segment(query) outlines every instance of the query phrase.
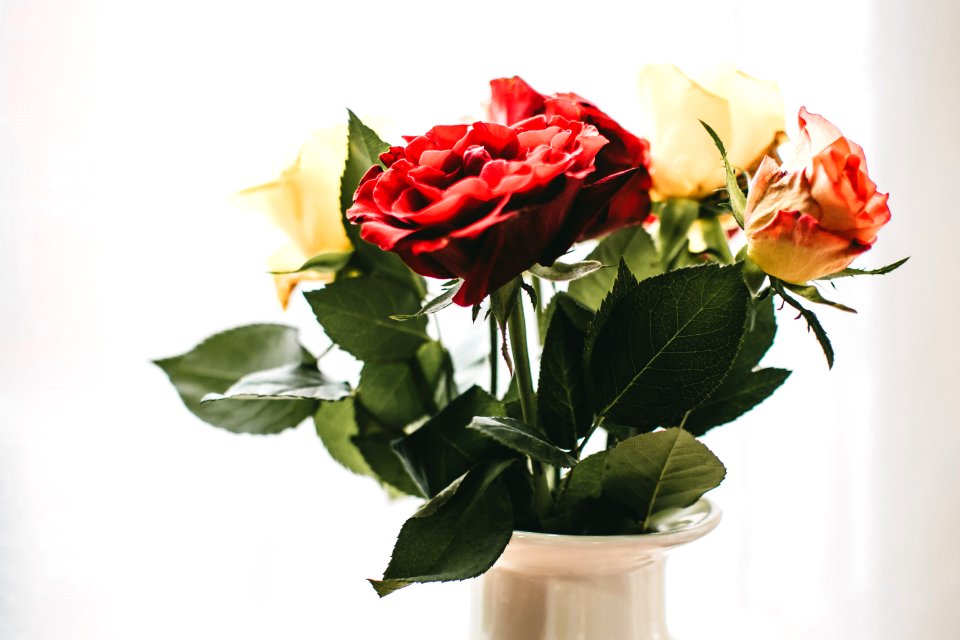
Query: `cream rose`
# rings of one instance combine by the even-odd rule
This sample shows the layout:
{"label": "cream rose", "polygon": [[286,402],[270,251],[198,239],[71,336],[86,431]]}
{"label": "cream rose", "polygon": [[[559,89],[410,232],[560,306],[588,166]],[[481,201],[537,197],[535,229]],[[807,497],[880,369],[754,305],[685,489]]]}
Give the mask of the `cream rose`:
{"label": "cream rose", "polygon": [[[340,202],[340,182],[347,156],[347,127],[342,125],[316,131],[303,145],[295,162],[275,180],[242,191],[239,195],[245,204],[268,214],[275,225],[289,237],[290,244],[279,249],[269,260],[270,271],[292,271],[298,269],[308,259],[321,253],[350,251],[351,245],[341,223]],[[325,280],[324,274],[312,270],[301,273],[274,275],[278,297],[285,309],[292,291],[304,280]]]}
{"label": "cream rose", "polygon": [[800,134],[794,158],[781,167],[769,157],[764,159],[750,186],[744,216],[749,258],[770,275],[791,283],[803,283],[844,269],[859,255],[873,246],[879,229],[891,219],[886,194],[881,194],[867,173],[866,160],[861,147],[844,137],[838,129],[824,118],[801,109],[799,114]]}
{"label": "cream rose", "polygon": [[776,84],[751,77],[730,67],[719,67],[695,81],[687,76],[674,65],[662,64],[645,66],[639,74],[639,86],[645,126],[642,130],[651,143],[651,171],[656,195],[661,199],[671,197],[701,198],[724,185],[724,171],[714,144],[700,123],[704,121],[716,131],[725,144],[730,162],[734,167],[745,170],[755,167],[768,149],[781,140],[785,126],[783,102]]}

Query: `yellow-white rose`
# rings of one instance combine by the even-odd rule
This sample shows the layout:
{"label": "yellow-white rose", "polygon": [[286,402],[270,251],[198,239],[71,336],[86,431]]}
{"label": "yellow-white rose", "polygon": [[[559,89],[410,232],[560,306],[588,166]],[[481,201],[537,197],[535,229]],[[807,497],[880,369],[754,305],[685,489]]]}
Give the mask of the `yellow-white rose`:
{"label": "yellow-white rose", "polygon": [[674,197],[701,198],[724,185],[723,165],[716,147],[699,121],[708,123],[723,140],[731,165],[744,170],[755,167],[768,149],[782,139],[785,128],[784,105],[776,84],[751,77],[730,67],[719,67],[695,81],[687,76],[673,64],[648,65],[640,71],[639,84],[643,114],[646,120],[643,131],[651,144],[652,174],[656,196],[660,198]]}
{"label": "yellow-white rose", "polygon": [[[341,223],[340,200],[340,182],[347,156],[347,127],[342,125],[316,131],[303,145],[295,162],[273,181],[244,190],[239,194],[245,204],[268,214],[275,225],[289,237],[290,244],[279,249],[269,260],[270,271],[292,271],[298,269],[306,260],[321,253],[350,251],[351,245]],[[324,274],[314,271],[299,273],[274,275],[278,297],[285,309],[292,292],[299,283],[306,280],[325,280]]]}

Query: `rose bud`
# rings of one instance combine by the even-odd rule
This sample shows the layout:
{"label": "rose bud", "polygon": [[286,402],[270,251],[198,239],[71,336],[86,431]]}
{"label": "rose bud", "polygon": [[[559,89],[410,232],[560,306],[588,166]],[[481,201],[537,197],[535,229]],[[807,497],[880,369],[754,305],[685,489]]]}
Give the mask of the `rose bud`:
{"label": "rose bud", "polygon": [[[310,258],[323,253],[348,251],[353,249],[342,226],[339,197],[340,179],[347,157],[347,126],[339,126],[316,131],[301,148],[297,160],[274,181],[240,191],[241,203],[268,214],[274,224],[288,236],[290,243],[277,251],[268,261],[271,271],[294,271]],[[314,270],[298,273],[274,275],[278,298],[285,309],[292,292],[302,281],[330,279],[325,275]]]}
{"label": "rose bud", "polygon": [[488,114],[493,122],[510,125],[536,115],[561,116],[569,120],[578,120],[596,127],[600,134],[610,142],[598,153],[595,164],[596,170],[587,179],[589,185],[625,170],[638,169],[610,201],[608,208],[590,228],[586,229],[580,239],[595,237],[628,225],[642,223],[648,216],[650,208],[649,144],[621,127],[618,123],[590,102],[574,93],[540,94],[519,77],[491,80],[491,100],[488,106]]}
{"label": "rose bud", "polygon": [[696,82],[673,65],[661,64],[645,66],[638,75],[641,103],[651,147],[651,170],[655,195],[663,200],[670,197],[700,199],[723,187],[725,180],[723,164],[717,161],[716,148],[699,121],[708,123],[724,142],[731,165],[742,170],[754,169],[768,150],[781,141],[785,127],[783,102],[776,84],[756,79],[729,67],[719,67]]}
{"label": "rose bud", "polygon": [[511,127],[490,123],[436,126],[422,136],[409,138],[406,147],[393,147],[379,157],[386,167],[373,166],[362,179],[346,217],[361,226],[361,237],[383,249],[397,253],[416,273],[435,278],[463,278],[463,283],[453,301],[462,306],[471,306],[536,263],[549,265],[567,250],[584,229],[594,224],[607,200],[595,197],[601,186],[584,189],[585,180],[595,171],[594,160],[607,141],[593,126],[558,116],[540,116],[525,119]]}
{"label": "rose bud", "polygon": [[874,244],[878,231],[890,218],[886,194],[879,193],[875,184],[868,176],[865,156],[861,147],[844,137],[836,127],[822,117],[801,108],[799,114],[800,134],[794,158],[781,167],[769,157],[764,159],[750,185],[744,216],[749,258],[768,274],[787,282],[802,283],[840,271]]}

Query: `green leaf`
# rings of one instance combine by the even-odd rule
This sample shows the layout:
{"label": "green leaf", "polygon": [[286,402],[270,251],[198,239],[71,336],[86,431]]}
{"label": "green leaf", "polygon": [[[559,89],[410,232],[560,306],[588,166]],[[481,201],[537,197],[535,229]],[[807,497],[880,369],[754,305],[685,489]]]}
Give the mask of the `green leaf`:
{"label": "green leaf", "polygon": [[202,406],[212,402],[246,400],[267,400],[286,401],[301,399],[335,401],[351,394],[349,383],[328,380],[313,364],[290,364],[275,368],[248,374],[235,383],[222,394],[212,393],[205,395],[201,400]]}
{"label": "green leaf", "polygon": [[573,449],[577,444],[579,438],[585,435],[591,424],[593,415],[583,368],[583,352],[586,332],[577,328],[561,305],[553,314],[541,358],[537,401],[541,425],[551,441],[566,449]]}
{"label": "green leaf", "polygon": [[[587,256],[588,260],[596,261],[611,267],[618,264],[622,259],[633,274],[642,279],[661,273],[660,260],[652,238],[642,226],[633,226],[618,231],[608,236]],[[598,309],[602,301],[612,288],[617,272],[615,268],[604,268],[571,283],[568,290],[570,295],[591,309]]]}
{"label": "green leaf", "polygon": [[410,359],[428,338],[426,332],[426,318],[419,318],[404,322],[393,321],[390,316],[398,313],[414,313],[419,307],[419,301],[409,289],[399,287],[390,279],[371,276],[339,279],[321,289],[305,292],[305,296],[318,320],[329,337],[341,348],[364,362],[384,362]]}
{"label": "green leaf", "polygon": [[562,481],[557,503],[557,515],[545,523],[553,532],[583,535],[599,535],[641,533],[641,528],[621,504],[603,497],[603,479],[609,450],[596,453],[580,461]]}
{"label": "green leaf", "polygon": [[608,451],[602,483],[604,495],[622,504],[647,529],[652,515],[665,509],[691,506],[706,492],[718,486],[726,474],[724,466],[708,448],[682,429],[671,428],[666,430],[639,435],[624,441]]}
{"label": "green leaf", "polygon": [[558,508],[562,511],[570,510],[587,500],[600,498],[602,494],[603,477],[608,451],[601,451],[588,456],[577,463],[565,478],[558,497]]}
{"label": "green leaf", "polygon": [[[599,331],[604,327],[619,302],[638,287],[637,281],[622,259],[618,268],[617,277],[611,289],[602,302],[587,330],[584,348],[584,362],[587,371],[591,370],[589,365],[593,356],[593,351]],[[591,397],[595,395],[593,380],[590,376],[586,375]]]}
{"label": "green leaf", "polygon": [[311,270],[321,272],[336,272],[343,268],[349,261],[353,253],[352,251],[347,251],[343,252],[328,252],[319,254],[309,259],[301,265],[298,269],[291,271],[271,271],[270,274],[280,275],[298,273]]}
{"label": "green leaf", "polygon": [[420,347],[414,361],[415,367],[413,371],[420,389],[421,396],[430,413],[434,413],[445,406],[456,397],[457,393],[453,360],[450,354],[441,343],[431,340]]}
{"label": "green leaf", "polygon": [[544,436],[519,420],[503,417],[477,417],[468,425],[469,429],[477,430],[504,445],[535,460],[547,463],[557,467],[570,467],[577,462],[574,458],[545,439]]}
{"label": "green leaf", "polygon": [[350,223],[346,218],[345,212],[352,206],[354,194],[361,180],[368,170],[375,165],[380,164],[379,155],[389,149],[389,145],[359,119],[352,111],[348,110],[349,117],[348,128],[348,154],[343,174],[341,175],[340,198],[343,225],[348,237],[355,249],[348,263],[341,269],[341,275],[353,275],[357,272],[369,275],[375,274],[391,279],[414,292],[418,302],[422,299],[426,291],[423,279],[412,272],[396,254],[386,252],[361,238],[359,227]]}
{"label": "green leaf", "polygon": [[357,417],[361,433],[353,437],[352,441],[359,450],[366,462],[380,481],[402,493],[418,497],[426,497],[411,477],[406,467],[394,449],[394,445],[397,435],[371,429],[362,415],[362,405],[355,405],[359,411]]}
{"label": "green leaf", "polygon": [[684,429],[695,436],[701,436],[713,427],[731,422],[761,403],[774,393],[786,380],[792,372],[776,368],[765,368],[757,371],[747,372],[737,376],[729,376],[709,398],[689,414],[683,424]]}
{"label": "green leaf", "polygon": [[315,426],[318,436],[332,458],[347,469],[360,475],[375,476],[362,454],[352,440],[359,432],[355,417],[354,398],[349,397],[333,402],[322,402],[314,417]]}
{"label": "green leaf", "polygon": [[507,323],[516,305],[520,300],[519,293],[522,279],[518,277],[489,294],[491,311],[501,333],[501,353],[512,373],[513,363],[507,341]]}
{"label": "green leaf", "polygon": [[389,564],[382,580],[369,580],[377,593],[383,597],[414,582],[427,582],[461,580],[480,575],[492,566],[509,542],[513,528],[513,514],[509,492],[499,476],[512,463],[508,461],[482,466],[470,471],[421,508],[401,529]]}
{"label": "green leaf", "polygon": [[749,373],[755,368],[772,345],[776,335],[777,327],[772,296],[768,296],[760,300],[752,300],[749,307],[746,330],[738,353],[729,373],[728,378],[744,373]]}
{"label": "green leaf", "polygon": [[734,216],[739,226],[744,228],[744,212],[747,199],[737,183],[736,176],[728,160],[727,155],[722,141],[714,130],[706,123],[701,120],[701,123],[705,128],[719,150],[724,163],[726,178],[726,188],[730,199],[731,209]]}
{"label": "green leaf", "polygon": [[551,297],[545,309],[538,316],[538,328],[541,344],[545,341],[547,332],[553,316],[558,307],[562,307],[570,320],[578,330],[585,333],[595,314],[594,310],[586,306],[581,302],[571,296],[566,292],[561,291]]}
{"label": "green leaf", "polygon": [[420,395],[420,389],[409,362],[368,362],[363,367],[357,392],[358,398],[376,419],[389,426],[401,429],[426,414],[427,410]]}
{"label": "green leaf", "polygon": [[724,264],[731,264],[735,261],[730,249],[727,233],[718,216],[706,216],[699,219],[699,223],[708,252],[715,256]]}
{"label": "green leaf", "polygon": [[[368,170],[375,165],[383,166],[379,160],[380,154],[388,150],[390,145],[382,140],[372,129],[368,127],[357,117],[355,113],[348,109],[348,154],[341,180],[341,190],[340,195],[341,211],[345,211],[352,206],[354,194],[361,180]],[[350,235],[359,236],[358,228],[346,222],[345,227]]]}
{"label": "green leaf", "polygon": [[806,299],[815,303],[833,307],[846,312],[856,313],[858,312],[854,309],[839,303],[824,298],[816,287],[812,285],[800,285],[784,282],[780,282],[784,287]]}
{"label": "green leaf", "polygon": [[685,253],[688,243],[687,236],[690,229],[699,216],[700,205],[699,201],[679,198],[673,198],[663,202],[658,214],[660,223],[659,228],[659,245],[662,270],[667,271],[675,268],[678,260]]}
{"label": "green leaf", "polygon": [[270,434],[295,426],[314,413],[316,401],[294,399],[284,402],[274,402],[267,400],[234,400],[201,404],[202,399],[209,394],[223,394],[243,377],[256,372],[288,365],[311,365],[316,361],[299,343],[296,329],[280,325],[260,324],[240,327],[212,336],[187,353],[176,357],[154,361],[171,379],[187,409],[209,424],[239,433]]}
{"label": "green leaf", "polygon": [[828,363],[828,368],[832,368],[835,356],[834,351],[825,330],[814,313],[804,307],[795,299],[788,294],[780,281],[771,277],[771,286],[784,301],[799,312],[800,316],[807,322],[808,329],[813,331],[823,351]]}
{"label": "green leaf", "polygon": [[453,303],[453,299],[463,284],[462,280],[457,279],[446,289],[438,296],[427,302],[420,310],[413,314],[403,314],[391,316],[391,319],[402,321],[420,317],[437,312],[449,306]]}
{"label": "green leaf", "polygon": [[588,333],[585,353],[594,389],[594,401],[597,414],[623,425],[640,428],[677,423],[684,414],[704,400],[718,387],[736,357],[744,331],[749,296],[739,268],[709,265],[679,270],[645,280],[610,304],[605,300]]}
{"label": "green leaf", "polygon": [[426,496],[432,497],[454,480],[479,463],[498,457],[511,457],[512,453],[476,430],[466,428],[476,416],[490,416],[501,417],[505,415],[505,409],[501,403],[478,387],[474,386],[458,397],[413,433],[395,443],[395,448],[411,476]]}
{"label": "green leaf", "polygon": [[908,261],[908,257],[877,269],[869,270],[864,270],[853,268],[847,268],[832,274],[817,279],[819,280],[830,280],[845,277],[849,277],[863,275],[883,275],[891,272],[897,269]]}
{"label": "green leaf", "polygon": [[438,342],[430,341],[421,346],[415,357],[405,362],[367,362],[362,369],[357,394],[364,407],[380,422],[392,428],[400,430],[425,415],[435,413],[451,399],[449,395],[451,382],[447,377],[446,352]]}
{"label": "green leaf", "polygon": [[596,272],[603,267],[603,263],[595,260],[587,260],[571,264],[555,261],[550,267],[537,264],[534,265],[528,270],[534,275],[545,280],[557,282],[571,281],[578,280]]}

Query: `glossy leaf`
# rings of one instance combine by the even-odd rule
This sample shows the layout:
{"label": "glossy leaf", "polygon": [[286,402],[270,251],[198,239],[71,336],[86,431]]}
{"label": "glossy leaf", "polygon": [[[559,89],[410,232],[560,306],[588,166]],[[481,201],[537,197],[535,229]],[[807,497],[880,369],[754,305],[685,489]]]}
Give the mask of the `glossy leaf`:
{"label": "glossy leaf", "polygon": [[659,219],[659,247],[662,271],[666,271],[676,268],[678,260],[682,258],[687,252],[688,241],[687,236],[690,229],[699,216],[700,205],[698,201],[680,198],[672,198],[662,203],[658,213]]}
{"label": "glossy leaf", "polygon": [[624,426],[648,428],[664,424],[677,424],[682,416],[709,396],[720,384],[737,355],[745,327],[749,295],[738,267],[708,266],[680,270],[645,280],[617,298],[616,289],[604,302],[589,331],[585,351],[594,389],[594,404],[597,414]]}
{"label": "glossy leaf", "polygon": [[558,496],[558,508],[562,511],[570,510],[587,500],[600,498],[602,494],[603,482],[603,474],[606,464],[607,451],[599,451],[579,461],[565,478]]}
{"label": "glossy leaf", "polygon": [[476,430],[490,437],[503,445],[532,459],[559,467],[571,467],[576,461],[570,455],[547,440],[543,435],[522,422],[508,417],[476,417],[467,427]]}
{"label": "glossy leaf", "polygon": [[278,432],[297,425],[312,414],[317,403],[313,400],[293,399],[283,402],[264,400],[239,399],[202,404],[201,400],[209,394],[223,394],[242,378],[252,373],[284,366],[311,365],[316,361],[300,346],[296,329],[280,325],[260,324],[240,327],[212,336],[184,355],[154,361],[170,378],[186,407],[195,415],[209,424],[238,433],[268,434]]}
{"label": "glossy leaf", "polygon": [[585,339],[585,331],[578,329],[568,315],[566,310],[560,305],[553,314],[541,358],[537,400],[540,423],[551,441],[564,448],[571,449],[575,447],[579,438],[585,435],[592,422],[593,414],[586,381],[584,377],[583,354]]}
{"label": "glossy leaf", "polygon": [[740,373],[748,373],[756,367],[772,345],[776,335],[777,327],[772,296],[768,296],[760,300],[755,300],[750,302],[746,324],[746,328],[741,345],[728,377],[732,377]]}
{"label": "glossy leaf", "polygon": [[355,418],[354,397],[348,397],[335,402],[321,402],[319,408],[314,416],[315,427],[319,438],[332,458],[350,471],[363,475],[374,476],[375,475],[352,439],[360,433]]}
{"label": "glossy leaf", "polygon": [[603,267],[603,263],[595,260],[587,260],[575,263],[565,263],[558,261],[554,262],[550,267],[537,264],[534,265],[528,270],[534,275],[545,280],[557,282],[574,281],[585,277],[597,271]]}
{"label": "glossy leaf", "polygon": [[781,281],[783,287],[812,302],[835,308],[844,311],[857,314],[856,310],[843,304],[826,299],[814,285],[798,285]]}
{"label": "glossy leaf", "polygon": [[739,226],[744,228],[744,212],[746,204],[746,197],[737,182],[736,176],[728,160],[727,155],[722,141],[716,132],[706,122],[700,121],[714,142],[719,151],[723,161],[725,169],[725,178],[726,188],[730,199],[731,209],[734,216]]}
{"label": "glossy leaf", "polygon": [[212,402],[246,400],[266,400],[287,401],[299,399],[335,401],[345,397],[352,392],[348,383],[329,380],[316,368],[315,364],[291,364],[246,375],[227,389],[223,394],[211,393],[204,396],[200,403],[204,405]]}
{"label": "glossy leaf", "polygon": [[602,301],[612,288],[617,275],[617,266],[622,259],[635,276],[642,279],[661,273],[660,260],[652,238],[642,226],[632,226],[608,235],[586,258],[599,262],[606,266],[584,278],[572,282],[567,289],[570,295],[591,309],[598,309]]}
{"label": "glossy leaf", "polygon": [[684,429],[696,436],[700,436],[707,432],[710,428],[731,422],[749,411],[772,395],[786,380],[792,372],[776,368],[766,368],[728,377],[708,399],[689,414],[683,423]]}
{"label": "glossy leaf", "polygon": [[404,494],[420,497],[425,497],[420,488],[410,475],[405,465],[394,449],[394,445],[398,435],[370,428],[369,424],[362,415],[362,405],[357,405],[358,419],[360,434],[351,438],[354,444],[361,453],[364,459],[376,476],[385,484]]}
{"label": "glossy leaf", "polygon": [[322,253],[312,257],[302,264],[298,269],[291,271],[273,271],[270,273],[278,275],[298,273],[306,271],[331,272],[335,272],[343,268],[349,261],[352,255],[353,251],[347,251],[343,252],[330,252]]}
{"label": "glossy leaf", "polygon": [[451,382],[448,378],[446,352],[438,342],[430,341],[423,344],[413,358],[402,362],[367,362],[361,372],[357,395],[365,408],[381,423],[400,430],[425,415],[434,413],[448,402]]}
{"label": "glossy leaf", "polygon": [[441,294],[427,302],[420,310],[413,314],[403,314],[390,316],[392,319],[401,321],[420,317],[437,312],[453,304],[453,299],[463,284],[462,280],[456,279]]}
{"label": "glossy leaf", "polygon": [[340,198],[343,225],[348,237],[355,249],[348,262],[342,269],[339,276],[360,274],[377,275],[390,279],[413,292],[419,303],[425,294],[425,285],[422,278],[411,271],[396,254],[386,252],[362,239],[360,235],[360,228],[347,220],[345,214],[352,204],[354,194],[363,176],[375,165],[382,165],[379,160],[379,155],[389,149],[389,145],[359,119],[353,112],[348,110],[348,154],[343,174],[341,175]]}
{"label": "glossy leaf", "polygon": [[366,408],[380,421],[392,427],[402,428],[425,414],[427,410],[420,394],[420,389],[414,376],[410,362],[370,362],[365,364],[362,370],[357,392],[358,397]]}
{"label": "glossy leaf", "polygon": [[864,275],[882,275],[887,274],[897,269],[908,261],[909,257],[897,261],[888,265],[875,269],[869,270],[865,270],[854,268],[847,268],[832,274],[817,279],[819,280],[829,280],[846,277],[850,277]]}
{"label": "glossy leaf", "polygon": [[672,428],[666,430],[639,435],[622,442],[607,452],[602,482],[604,495],[624,505],[646,530],[653,514],[665,509],[686,507],[695,503],[703,494],[719,485],[726,473],[724,466],[708,448],[682,429]]}
{"label": "glossy leaf", "polygon": [[453,401],[414,432],[395,443],[395,448],[411,476],[426,496],[432,497],[454,480],[479,463],[498,457],[512,457],[512,453],[477,430],[466,428],[476,416],[503,417],[506,409],[500,402],[478,387],[472,387]]}
{"label": "glossy leaf", "polygon": [[327,334],[341,349],[366,362],[383,362],[407,360],[413,356],[421,345],[428,340],[426,332],[426,318],[418,318],[405,322],[394,321],[390,316],[399,313],[414,313],[419,307],[419,301],[411,291],[398,286],[388,278],[364,276],[355,278],[342,278],[318,290],[308,291],[304,294],[318,320]]}
{"label": "glossy leaf", "polygon": [[501,554],[509,541],[513,531],[513,514],[509,493],[500,476],[512,462],[501,462],[475,468],[457,480],[425,505],[402,526],[389,564],[382,580],[369,580],[379,596],[385,596],[412,583],[461,580],[477,576],[489,569]]}

